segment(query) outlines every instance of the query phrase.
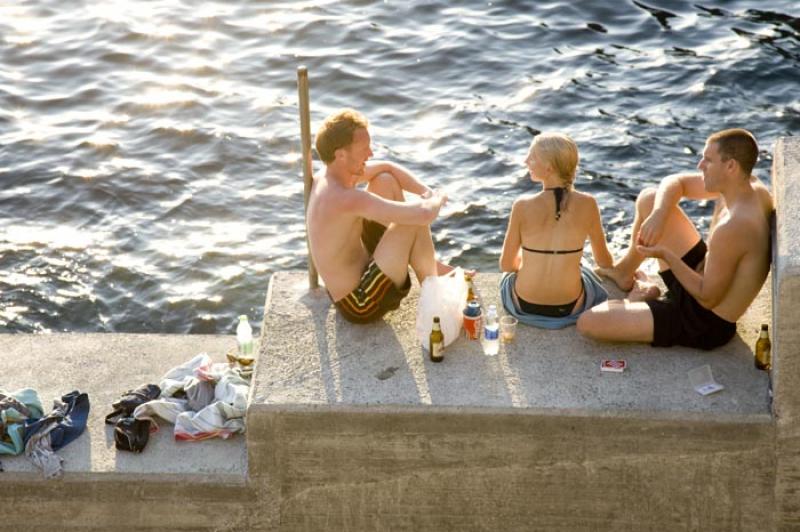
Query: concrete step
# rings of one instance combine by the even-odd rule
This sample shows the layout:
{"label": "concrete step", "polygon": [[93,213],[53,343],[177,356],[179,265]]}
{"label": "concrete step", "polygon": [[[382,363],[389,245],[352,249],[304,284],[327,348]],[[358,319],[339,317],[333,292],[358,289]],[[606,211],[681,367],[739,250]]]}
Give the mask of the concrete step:
{"label": "concrete step", "polygon": [[144,383],[158,383],[165,372],[202,352],[208,353],[214,361],[224,361],[226,351],[236,344],[232,336],[113,334],[54,334],[50,335],[2,335],[2,352],[0,356],[0,387],[10,391],[29,386],[37,390],[47,413],[53,400],[75,389],[88,393],[91,406],[86,432],[57,453],[64,459],[64,475],[62,480],[49,481],[23,456],[12,457],[0,456],[5,472],[0,473],[0,500],[4,509],[0,530],[41,528],[126,529],[136,528],[209,530],[228,529],[236,524],[257,525],[242,510],[255,499],[255,491],[248,486],[246,438],[239,434],[227,440],[214,439],[201,442],[176,442],[173,437],[171,424],[162,421],[160,430],[152,435],[145,450],[141,455],[119,451],[114,448],[113,427],[104,423],[104,416],[111,411],[111,404],[125,391]]}

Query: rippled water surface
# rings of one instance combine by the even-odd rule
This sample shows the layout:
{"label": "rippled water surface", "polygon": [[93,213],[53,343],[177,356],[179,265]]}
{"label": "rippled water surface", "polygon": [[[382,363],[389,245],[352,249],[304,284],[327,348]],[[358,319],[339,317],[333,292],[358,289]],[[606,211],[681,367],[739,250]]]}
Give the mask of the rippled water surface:
{"label": "rippled water surface", "polygon": [[[441,1],[239,1],[11,1],[0,8],[0,331],[232,332],[238,313],[260,322],[268,280],[274,271],[306,268],[296,82],[297,65],[309,66],[313,130],[329,112],[348,105],[364,111],[370,119],[376,157],[395,159],[450,195],[451,201],[433,228],[438,251],[446,261],[495,272],[510,205],[517,195],[533,190],[520,162],[533,135],[546,128],[565,131],[578,141],[581,153],[578,187],[596,194],[613,248],[624,245],[637,191],[668,173],[694,168],[707,134],[724,127],[745,126],[757,134],[762,150],[756,173],[768,179],[775,139],[800,131],[800,10],[794,0],[702,2]],[[689,207],[707,225],[710,206]]]}

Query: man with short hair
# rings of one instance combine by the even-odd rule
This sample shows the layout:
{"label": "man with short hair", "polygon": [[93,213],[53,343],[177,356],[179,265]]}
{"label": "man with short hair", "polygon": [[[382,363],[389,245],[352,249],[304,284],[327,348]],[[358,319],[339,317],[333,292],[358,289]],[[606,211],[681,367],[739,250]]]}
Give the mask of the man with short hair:
{"label": "man with short hair", "polygon": [[[378,320],[387,312],[397,308],[410,289],[409,264],[420,282],[427,276],[436,275],[439,267],[437,263],[429,226],[436,218],[442,205],[446,202],[446,195],[433,191],[407,170],[396,164],[378,161],[367,164],[372,155],[367,120],[362,114],[346,108],[326,118],[316,135],[316,149],[326,166],[324,172],[315,176],[308,204],[307,227],[312,258],[332,300],[343,317],[352,323],[370,323]],[[404,191],[418,197],[405,202]],[[357,188],[362,182],[367,184],[366,189]]]}
{"label": "man with short hair", "polygon": [[[637,199],[630,246],[625,257],[611,268],[598,270],[626,291],[633,289],[629,299],[605,302],[584,313],[576,323],[581,334],[598,340],[648,342],[655,346],[682,345],[710,350],[728,342],[736,333],[736,322],[757,296],[770,268],[770,220],[773,210],[772,198],[766,187],[750,173],[758,158],[758,146],[752,134],[744,129],[730,129],[715,133],[708,138],[698,168],[703,174],[668,175],[658,187],[644,189]],[[717,203],[709,232],[707,247],[693,224],[677,203],[683,198],[699,200],[717,199]],[[646,257],[658,258],[661,276],[668,290],[664,298],[638,285],[637,268]]]}

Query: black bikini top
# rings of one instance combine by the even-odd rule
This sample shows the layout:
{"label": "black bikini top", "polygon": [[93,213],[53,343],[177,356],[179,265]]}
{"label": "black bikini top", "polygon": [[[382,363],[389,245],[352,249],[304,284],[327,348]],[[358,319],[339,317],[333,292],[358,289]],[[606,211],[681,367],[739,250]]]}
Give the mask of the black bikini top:
{"label": "black bikini top", "polygon": [[[553,190],[555,197],[556,220],[560,220],[561,212],[561,203],[564,195],[567,189],[564,187],[555,187],[551,188],[547,188],[544,190]],[[537,253],[558,255],[575,253],[584,251],[580,248],[572,250],[542,250],[529,248],[522,246],[523,250]]]}
{"label": "black bikini top", "polygon": [[583,248],[580,248],[572,250],[543,250],[528,248],[522,245],[522,249],[532,252],[544,254],[548,254],[559,255],[575,253],[583,251]]}

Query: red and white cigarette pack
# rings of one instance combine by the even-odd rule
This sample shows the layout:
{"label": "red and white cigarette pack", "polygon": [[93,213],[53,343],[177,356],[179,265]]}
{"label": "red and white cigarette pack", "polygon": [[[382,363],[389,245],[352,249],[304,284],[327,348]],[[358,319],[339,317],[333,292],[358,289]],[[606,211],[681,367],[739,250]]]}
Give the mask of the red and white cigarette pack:
{"label": "red and white cigarette pack", "polygon": [[600,368],[602,372],[607,372],[622,373],[626,369],[627,365],[625,360],[621,359],[603,359],[601,362]]}

